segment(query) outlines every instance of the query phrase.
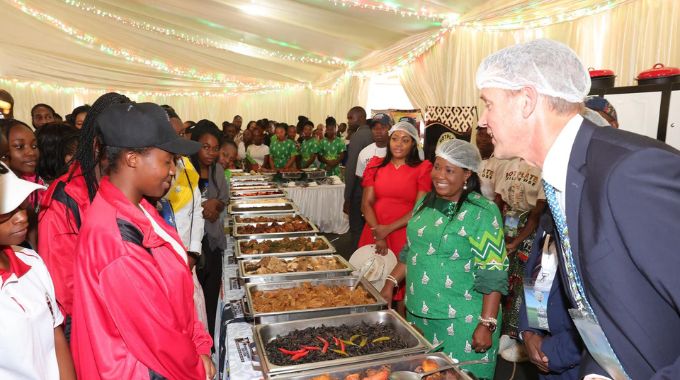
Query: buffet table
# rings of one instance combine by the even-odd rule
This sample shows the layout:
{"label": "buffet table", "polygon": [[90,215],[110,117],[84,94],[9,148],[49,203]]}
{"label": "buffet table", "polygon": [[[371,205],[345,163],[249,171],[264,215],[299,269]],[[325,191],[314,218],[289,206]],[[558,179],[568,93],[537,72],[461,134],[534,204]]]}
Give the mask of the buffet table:
{"label": "buffet table", "polygon": [[[379,375],[382,380],[395,370],[421,371],[454,364],[453,359],[442,353],[428,353],[435,347],[393,310],[386,310],[387,303],[376,288],[365,278],[357,277],[357,269],[337,253],[331,242],[318,231],[341,233],[347,230],[347,221],[342,211],[344,185],[331,185],[285,188],[285,193],[291,199],[284,198],[277,184],[252,176],[249,181],[232,179],[231,201],[227,209],[230,214],[226,221],[227,247],[224,252],[222,284],[218,304],[214,338],[217,379],[256,380],[266,378],[272,380],[366,379]],[[455,379],[471,380],[457,369],[442,368],[442,371],[452,371]]]}
{"label": "buffet table", "polygon": [[284,190],[289,198],[297,205],[303,215],[310,219],[310,221],[317,225],[320,231],[324,233],[343,234],[349,230],[348,216],[343,213],[344,194],[345,184],[338,185],[322,185],[311,187],[284,187]]}

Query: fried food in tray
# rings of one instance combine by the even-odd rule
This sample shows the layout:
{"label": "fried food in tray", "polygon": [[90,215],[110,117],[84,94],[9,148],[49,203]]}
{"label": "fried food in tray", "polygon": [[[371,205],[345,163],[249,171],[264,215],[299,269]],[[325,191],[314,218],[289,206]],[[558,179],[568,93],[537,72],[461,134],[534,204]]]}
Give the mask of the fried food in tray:
{"label": "fried food in tray", "polygon": [[333,257],[302,256],[291,259],[283,259],[275,257],[267,257],[255,262],[249,263],[245,265],[246,274],[269,274],[288,273],[318,271],[325,271],[345,269],[345,266]]}
{"label": "fried food in tray", "polygon": [[[388,380],[390,374],[394,371],[390,365],[382,365],[348,374],[343,376],[335,376],[328,374],[320,375],[312,378],[311,380]],[[421,373],[433,371],[438,369],[439,365],[435,360],[429,359],[425,359],[419,366],[411,370],[416,373]],[[444,372],[439,372],[425,377],[424,380],[454,380],[458,379],[454,371],[449,375]]]}
{"label": "fried food in tray", "polygon": [[300,215],[286,214],[288,215],[277,216],[273,215],[273,216],[260,215],[254,216],[236,216],[236,223],[262,223],[281,222],[288,223],[300,220],[304,220]]}
{"label": "fried food in tray", "polygon": [[259,291],[255,289],[251,294],[253,302],[253,308],[256,313],[263,313],[326,308],[371,304],[377,301],[361,285],[352,290],[347,286],[330,286],[323,284],[313,285],[307,281],[298,287]]}
{"label": "fried food in tray", "polygon": [[242,225],[236,225],[236,233],[244,235],[260,234],[271,233],[285,233],[307,231],[313,231],[312,226],[306,221],[298,216],[281,222],[270,222]]}
{"label": "fried food in tray", "polygon": [[237,197],[251,197],[274,196],[278,196],[283,195],[281,191],[277,189],[273,189],[271,190],[264,190],[248,192],[236,192],[232,193],[232,196]]}
{"label": "fried food in tray", "polygon": [[309,237],[287,238],[273,240],[259,240],[239,241],[241,254],[259,254],[276,253],[295,252],[316,251],[325,250],[329,248],[327,243],[321,239],[313,239]]}

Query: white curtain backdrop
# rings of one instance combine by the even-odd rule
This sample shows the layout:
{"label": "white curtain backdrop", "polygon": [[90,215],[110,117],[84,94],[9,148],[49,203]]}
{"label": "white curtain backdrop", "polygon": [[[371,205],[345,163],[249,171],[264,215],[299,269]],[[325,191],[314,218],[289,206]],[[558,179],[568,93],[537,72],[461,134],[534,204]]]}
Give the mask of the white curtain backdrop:
{"label": "white curtain backdrop", "polygon": [[[549,38],[563,42],[575,50],[585,64],[590,67],[613,69],[617,76],[616,86],[636,85],[635,78],[639,72],[651,68],[657,61],[677,68],[680,64],[680,0],[637,0],[631,1],[605,12],[541,28],[504,31],[487,31],[470,27],[458,27],[450,33],[428,53],[401,70],[401,83],[415,107],[423,108],[430,105],[453,106],[480,105],[474,77],[479,63],[489,54],[510,45],[538,38]],[[559,5],[565,1],[545,2],[551,7]],[[490,24],[496,23],[492,18],[485,21]],[[505,19],[506,15],[500,15],[496,19]],[[491,6],[500,1],[496,1],[485,5]]]}

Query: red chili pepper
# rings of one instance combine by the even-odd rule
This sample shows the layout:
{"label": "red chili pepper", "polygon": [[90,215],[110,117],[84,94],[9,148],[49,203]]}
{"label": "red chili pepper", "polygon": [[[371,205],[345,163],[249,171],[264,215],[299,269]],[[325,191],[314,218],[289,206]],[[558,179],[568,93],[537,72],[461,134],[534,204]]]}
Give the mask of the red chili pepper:
{"label": "red chili pepper", "polygon": [[293,356],[292,356],[291,360],[296,361],[305,356],[308,355],[309,351],[305,350],[304,351]]}
{"label": "red chili pepper", "polygon": [[318,339],[323,343],[323,347],[321,350],[321,352],[325,354],[327,351],[329,347],[329,342],[325,339],[319,336],[317,336],[317,340]]}
{"label": "red chili pepper", "polygon": [[334,343],[336,346],[340,346],[339,339],[337,337],[333,336],[334,342]]}
{"label": "red chili pepper", "polygon": [[290,355],[296,355],[306,351],[307,350],[302,349],[294,351],[285,349],[283,348],[278,348],[279,351],[285,354]]}
{"label": "red chili pepper", "polygon": [[339,339],[340,346],[340,350],[344,352],[346,352],[346,347],[344,341]]}
{"label": "red chili pepper", "polygon": [[301,350],[302,349],[310,351],[320,351],[321,349],[320,347],[314,346],[301,346]]}

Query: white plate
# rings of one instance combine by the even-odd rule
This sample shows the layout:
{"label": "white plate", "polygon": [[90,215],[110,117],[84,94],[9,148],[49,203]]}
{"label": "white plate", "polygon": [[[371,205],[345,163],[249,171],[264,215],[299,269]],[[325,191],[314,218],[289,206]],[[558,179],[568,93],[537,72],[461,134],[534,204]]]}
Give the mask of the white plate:
{"label": "white plate", "polygon": [[375,256],[375,259],[372,266],[365,275],[366,279],[372,283],[379,291],[381,290],[387,277],[392,271],[398,262],[396,255],[390,250],[388,248],[388,252],[384,257],[375,253],[375,245],[371,244],[358,248],[352,255],[348,261],[359,271],[368,260]]}

